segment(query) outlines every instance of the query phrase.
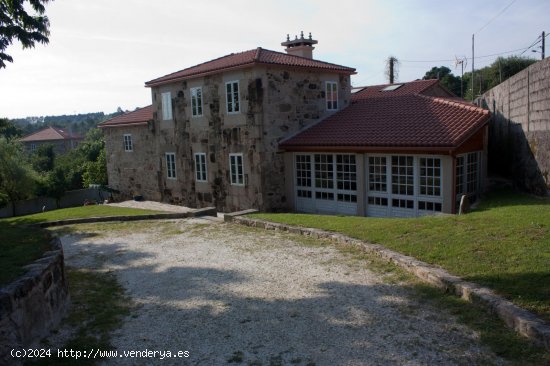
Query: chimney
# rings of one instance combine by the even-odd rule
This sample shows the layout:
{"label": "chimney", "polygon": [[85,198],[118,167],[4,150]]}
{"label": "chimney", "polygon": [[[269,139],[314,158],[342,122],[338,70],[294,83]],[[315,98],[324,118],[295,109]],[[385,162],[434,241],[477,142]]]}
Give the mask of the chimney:
{"label": "chimney", "polygon": [[303,30],[301,33],[301,37],[299,39],[296,35],[294,40],[290,40],[288,33],[287,36],[287,41],[280,44],[286,47],[285,50],[288,54],[312,59],[312,54],[314,49],[313,45],[318,43],[318,41],[312,39],[312,36],[310,32],[308,38],[304,38]]}

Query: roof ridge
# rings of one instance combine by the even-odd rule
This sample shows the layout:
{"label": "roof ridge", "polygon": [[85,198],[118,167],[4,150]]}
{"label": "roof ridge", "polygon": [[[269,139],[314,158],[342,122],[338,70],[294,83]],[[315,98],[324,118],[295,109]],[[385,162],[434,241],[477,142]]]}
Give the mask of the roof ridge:
{"label": "roof ridge", "polygon": [[473,104],[471,105],[467,105],[467,104],[454,101],[448,98],[442,97],[429,96],[422,94],[418,93],[420,94],[416,94],[416,95],[426,99],[431,100],[438,103],[446,104],[468,110],[476,112],[479,112],[480,114],[489,115],[490,112],[487,110],[477,106]]}
{"label": "roof ridge", "polygon": [[259,61],[260,57],[260,56],[262,49],[261,47],[257,47],[256,52],[254,57],[254,61]]}

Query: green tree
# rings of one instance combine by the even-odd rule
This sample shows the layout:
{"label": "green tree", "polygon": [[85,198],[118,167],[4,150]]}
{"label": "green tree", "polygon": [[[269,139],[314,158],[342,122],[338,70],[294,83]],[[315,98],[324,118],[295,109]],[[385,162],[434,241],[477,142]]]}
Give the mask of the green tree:
{"label": "green tree", "polygon": [[46,173],[41,179],[37,193],[40,196],[47,196],[55,199],[56,201],[57,208],[60,208],[60,201],[67,191],[68,185],[67,179],[63,167],[55,167],[54,169]]}
{"label": "green tree", "polygon": [[54,146],[50,144],[44,144],[40,145],[32,155],[31,160],[32,166],[35,171],[42,173],[48,172],[54,169],[55,154],[54,150]]}
{"label": "green tree", "polygon": [[[536,60],[524,57],[516,56],[505,57],[498,57],[492,64],[481,69],[475,70],[474,85],[473,91],[475,96],[481,95],[490,89],[498,85],[519,72],[536,62]],[[464,97],[467,101],[472,99],[472,91],[471,72],[464,73],[464,87],[465,93]]]}
{"label": "green tree", "polygon": [[461,95],[461,78],[452,74],[451,70],[448,67],[443,66],[439,67],[434,67],[425,74],[422,80],[435,79],[439,79],[441,84],[456,95],[459,96]]}
{"label": "green tree", "polygon": [[[30,48],[34,47],[36,42],[47,44],[49,41],[49,21],[48,17],[44,15],[45,11],[45,5],[50,0],[0,0],[0,69],[6,67],[6,62],[13,62],[13,58],[5,52],[8,46],[12,44],[15,39],[19,40],[24,48]],[[36,14],[28,14],[27,9],[32,9]]]}
{"label": "green tree", "polygon": [[[4,137],[0,137],[0,204],[4,205],[9,202],[14,203],[18,200],[29,198],[33,196],[36,178],[36,174],[32,169],[29,163],[26,162],[25,154],[21,145],[14,141],[9,141]],[[13,204],[13,215],[16,216],[15,207]]]}
{"label": "green tree", "polygon": [[20,127],[11,122],[9,119],[5,118],[0,118],[0,136],[4,136],[7,140],[14,138],[20,137],[22,135],[22,131]]}
{"label": "green tree", "polygon": [[102,149],[96,161],[86,163],[83,175],[83,183],[84,187],[88,187],[90,184],[94,184],[107,185],[107,177],[106,160],[106,156],[105,149]]}

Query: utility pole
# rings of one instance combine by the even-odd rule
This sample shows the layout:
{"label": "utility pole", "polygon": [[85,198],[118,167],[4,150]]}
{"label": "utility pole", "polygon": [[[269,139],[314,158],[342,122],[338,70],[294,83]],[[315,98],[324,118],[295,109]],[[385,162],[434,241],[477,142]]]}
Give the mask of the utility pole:
{"label": "utility pole", "polygon": [[545,56],[545,31],[543,31],[542,34],[542,60],[544,60]]}
{"label": "utility pole", "polygon": [[473,102],[475,98],[474,87],[474,36],[476,35],[472,34],[472,65],[471,82],[472,98],[472,102]]}
{"label": "utility pole", "polygon": [[390,57],[389,62],[389,78],[390,84],[393,84],[394,82],[394,58],[392,57]]}

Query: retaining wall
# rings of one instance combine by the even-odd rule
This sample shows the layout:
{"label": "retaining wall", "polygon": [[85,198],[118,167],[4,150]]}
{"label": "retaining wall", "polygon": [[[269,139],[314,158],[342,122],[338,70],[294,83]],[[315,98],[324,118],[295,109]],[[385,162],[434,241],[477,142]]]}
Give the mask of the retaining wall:
{"label": "retaining wall", "polygon": [[0,364],[11,365],[18,364],[18,359],[14,359],[11,355],[12,349],[32,347],[42,338],[48,335],[51,329],[58,325],[60,321],[67,311],[69,306],[68,284],[65,273],[63,250],[59,238],[55,237],[52,240],[52,250],[44,253],[42,257],[26,267],[27,272],[16,280],[5,287],[0,288]]}
{"label": "retaining wall", "polygon": [[534,64],[483,94],[480,99],[482,106],[490,110],[493,116],[489,130],[489,144],[488,148],[489,168],[492,172],[510,177],[515,181],[517,185],[535,194],[544,195],[550,188],[550,57]]}

